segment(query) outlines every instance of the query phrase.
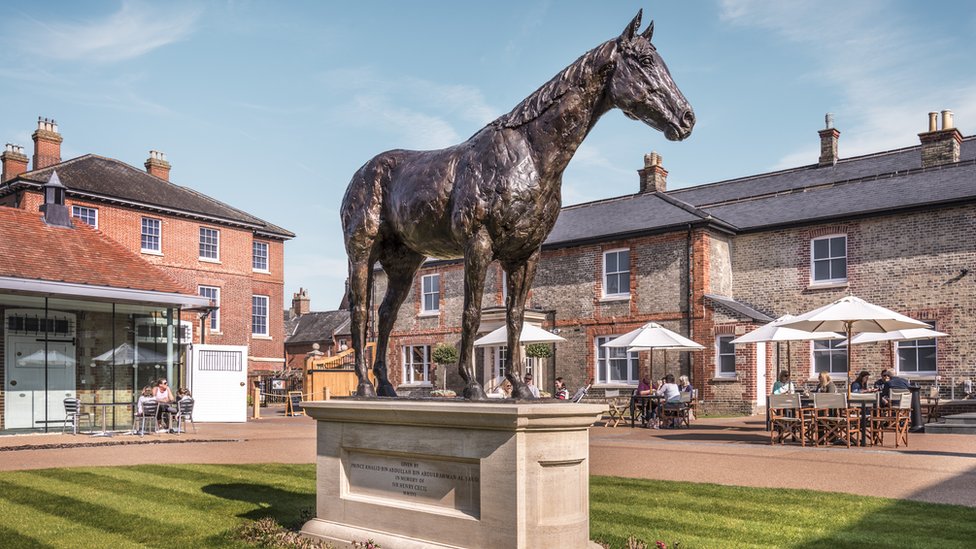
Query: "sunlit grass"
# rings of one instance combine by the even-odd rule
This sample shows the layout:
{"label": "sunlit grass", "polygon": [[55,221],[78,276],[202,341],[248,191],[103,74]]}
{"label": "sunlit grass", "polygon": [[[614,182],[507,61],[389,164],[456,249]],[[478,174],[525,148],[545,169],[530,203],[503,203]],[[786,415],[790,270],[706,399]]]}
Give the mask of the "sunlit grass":
{"label": "sunlit grass", "polygon": [[[156,547],[169,549],[187,547],[245,547],[233,534],[243,522],[268,516],[292,528],[314,507],[314,465],[265,465],[147,465],[123,467],[57,469],[0,473],[0,547]],[[971,508],[799,490],[778,490],[602,477],[591,478],[591,538],[622,548],[631,534],[646,541],[680,541],[682,547],[912,547],[969,548],[976,539],[976,509]]]}

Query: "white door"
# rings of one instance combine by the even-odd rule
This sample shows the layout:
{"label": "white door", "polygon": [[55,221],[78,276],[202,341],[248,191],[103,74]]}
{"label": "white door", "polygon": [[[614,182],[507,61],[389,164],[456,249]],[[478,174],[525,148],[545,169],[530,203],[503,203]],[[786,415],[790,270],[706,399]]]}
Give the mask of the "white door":
{"label": "white door", "polygon": [[766,384],[767,380],[766,371],[766,343],[760,342],[756,344],[756,384],[757,406],[759,412],[762,413],[767,405],[767,394]]}
{"label": "white door", "polygon": [[188,386],[194,400],[193,420],[203,422],[246,422],[247,374],[246,360],[247,346],[212,345],[196,344],[191,347],[188,374]]}
{"label": "white door", "polygon": [[[6,341],[5,410],[5,427],[9,429],[30,429],[44,427],[43,421],[59,420],[65,417],[63,399],[75,396],[75,345],[66,341],[48,341],[46,362],[45,357],[45,342],[29,336],[8,336]],[[47,390],[45,391],[45,361],[46,366],[46,380]]]}

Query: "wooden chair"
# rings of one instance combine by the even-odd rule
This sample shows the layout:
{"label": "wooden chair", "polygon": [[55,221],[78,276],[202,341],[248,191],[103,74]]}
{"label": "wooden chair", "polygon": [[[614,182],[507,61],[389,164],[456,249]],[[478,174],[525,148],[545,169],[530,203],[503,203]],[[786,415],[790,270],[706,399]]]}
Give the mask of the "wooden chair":
{"label": "wooden chair", "polygon": [[623,403],[620,398],[620,390],[606,390],[604,395],[606,399],[606,403],[608,407],[607,417],[604,427],[617,427],[620,422],[625,420],[625,415],[629,410],[629,400]]}
{"label": "wooden chair", "polygon": [[801,406],[800,395],[796,394],[781,394],[777,395],[770,395],[768,401],[768,407],[770,415],[770,445],[774,444],[778,441],[781,445],[788,435],[795,441],[799,440],[801,446],[816,440],[816,425],[811,414]]}
{"label": "wooden chair", "polygon": [[941,415],[939,408],[940,395],[937,387],[933,386],[930,388],[928,397],[922,399],[921,404],[922,413],[926,418],[926,423],[932,423],[937,422]]}
{"label": "wooden chair", "polygon": [[683,422],[686,427],[690,428],[690,405],[692,398],[692,393],[686,392],[680,393],[680,401],[676,402],[672,401],[663,403],[662,408],[662,419],[664,423],[674,427],[680,427]]}
{"label": "wooden chair", "polygon": [[843,441],[849,449],[853,443],[858,442],[861,432],[859,410],[848,406],[847,395],[843,393],[814,393],[813,397],[817,436],[817,445],[828,444],[837,440]]}
{"label": "wooden chair", "polygon": [[893,432],[895,436],[895,447],[899,447],[899,442],[903,442],[906,447],[908,446],[908,431],[911,424],[911,399],[909,394],[899,396],[898,401],[891,400],[892,406],[888,407],[877,415],[871,418],[872,432],[872,444],[883,445],[885,432]]}

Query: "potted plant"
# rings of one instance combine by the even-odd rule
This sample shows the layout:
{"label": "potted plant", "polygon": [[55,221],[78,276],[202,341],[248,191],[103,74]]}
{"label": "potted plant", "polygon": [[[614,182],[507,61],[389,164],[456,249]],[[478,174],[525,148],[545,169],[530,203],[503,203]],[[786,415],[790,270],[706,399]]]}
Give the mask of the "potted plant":
{"label": "potted plant", "polygon": [[446,391],[446,366],[452,364],[457,364],[459,357],[458,350],[452,345],[445,343],[440,343],[433,348],[431,358],[435,364],[444,367],[440,376],[442,380],[442,389]]}

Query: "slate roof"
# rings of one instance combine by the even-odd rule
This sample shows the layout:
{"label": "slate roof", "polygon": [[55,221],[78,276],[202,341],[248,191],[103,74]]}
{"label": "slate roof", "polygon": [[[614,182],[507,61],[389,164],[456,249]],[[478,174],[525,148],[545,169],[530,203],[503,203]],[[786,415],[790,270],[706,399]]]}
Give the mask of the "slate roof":
{"label": "slate roof", "polygon": [[47,225],[43,219],[43,214],[17,208],[0,206],[0,277],[6,277],[53,282],[62,282],[92,286],[172,293],[196,296],[195,292],[181,285],[167,274],[92,227],[76,220],[73,228]]}
{"label": "slate roof", "polygon": [[198,218],[213,222],[245,227],[267,236],[285,239],[294,238],[294,233],[249,214],[187,187],[180,186],[152,175],[121,161],[92,154],[88,154],[38,170],[29,171],[0,186],[0,196],[19,186],[37,186],[47,182],[55,169],[70,195],[92,197],[110,201],[120,201],[154,210]]}
{"label": "slate roof", "polygon": [[812,165],[658,193],[638,194],[564,207],[553,230],[545,244],[547,248],[584,242],[673,230],[688,223],[706,223],[737,232],[863,216],[955,203],[976,201],[976,136],[963,137],[958,163],[921,169],[921,145],[840,160],[833,166]]}
{"label": "slate roof", "polygon": [[775,319],[767,315],[729,297],[715,294],[704,294],[705,298],[728,309],[741,316],[747,318],[762,322],[770,322]]}
{"label": "slate roof", "polygon": [[300,317],[294,333],[285,339],[285,344],[312,343],[332,338],[334,332],[349,322],[350,315],[348,311],[326,311],[322,312],[309,312]]}

